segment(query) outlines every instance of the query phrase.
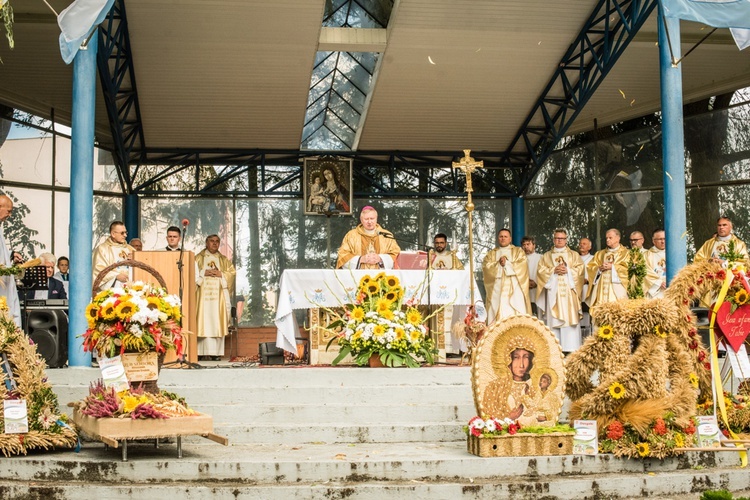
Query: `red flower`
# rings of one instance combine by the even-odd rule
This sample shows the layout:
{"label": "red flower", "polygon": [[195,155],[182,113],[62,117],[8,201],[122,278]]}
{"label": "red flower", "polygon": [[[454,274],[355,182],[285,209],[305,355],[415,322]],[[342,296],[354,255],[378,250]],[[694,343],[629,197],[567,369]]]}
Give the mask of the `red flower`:
{"label": "red flower", "polygon": [[689,300],[685,299],[684,298],[683,303],[684,305],[688,305],[690,303]]}
{"label": "red flower", "polygon": [[696,341],[694,340],[689,343],[688,347],[693,350],[698,348],[698,345]]}
{"label": "red flower", "polygon": [[684,428],[684,432],[689,435],[691,435],[695,433],[696,432],[696,428],[693,422],[691,421],[689,425]]}
{"label": "red flower", "polygon": [[692,296],[695,292],[695,291],[694,287],[690,287],[688,290],[688,295]]}
{"label": "red flower", "polygon": [[697,330],[694,328],[693,328],[689,331],[688,335],[691,337],[695,337],[696,333],[697,335]]}
{"label": "red flower", "polygon": [[723,281],[726,277],[726,273],[724,270],[720,270],[716,272],[716,279],[721,280]]}
{"label": "red flower", "polygon": [[693,317],[689,314],[685,316],[687,317],[686,318],[687,322],[691,322],[693,321]]}
{"label": "red flower", "polygon": [[701,350],[698,354],[698,361],[702,362],[705,360],[706,356],[706,355],[705,351]]}
{"label": "red flower", "polygon": [[515,424],[509,424],[508,429],[508,433],[511,435],[515,435],[518,431],[518,426]]}
{"label": "red flower", "polygon": [[708,279],[714,279],[714,274],[712,272],[708,272],[705,274],[705,278]]}
{"label": "red flower", "polygon": [[475,437],[479,437],[481,434],[481,430],[475,427],[471,427],[471,434],[475,436]]}
{"label": "red flower", "polygon": [[729,433],[727,429],[722,429],[721,431],[724,436],[726,437],[730,437]]}
{"label": "red flower", "polygon": [[624,434],[624,426],[618,421],[614,421],[607,427],[607,431],[606,435],[608,439],[619,440]]}
{"label": "red flower", "polygon": [[698,280],[696,282],[697,285],[701,285],[703,282],[704,281],[703,278],[698,278]]}
{"label": "red flower", "polygon": [[705,364],[703,365],[706,370],[711,370],[711,366],[709,362],[705,362],[707,363],[703,363]]}
{"label": "red flower", "polygon": [[667,433],[667,429],[666,424],[663,419],[659,418],[658,417],[655,421],[654,428],[654,432],[658,435],[664,435]]}

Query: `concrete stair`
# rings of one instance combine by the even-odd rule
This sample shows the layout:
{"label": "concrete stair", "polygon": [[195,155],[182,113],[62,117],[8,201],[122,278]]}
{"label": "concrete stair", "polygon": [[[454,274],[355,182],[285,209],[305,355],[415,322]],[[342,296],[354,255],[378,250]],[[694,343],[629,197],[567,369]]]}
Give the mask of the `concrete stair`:
{"label": "concrete stair", "polygon": [[[159,386],[186,397],[191,405],[214,416],[216,432],[230,437],[230,447],[223,447],[199,437],[183,440],[183,459],[177,459],[175,444],[129,444],[129,462],[121,462],[119,450],[106,449],[99,443],[86,442],[82,452],[56,451],[0,460],[0,498],[49,499],[108,499],[177,497],[187,499],[345,499],[411,498],[416,499],[530,499],[681,498],[697,499],[701,490],[725,488],[735,491],[750,490],[750,473],[740,468],[737,453],[690,453],[671,460],[621,460],[607,455],[597,456],[479,458],[467,453],[462,427],[474,414],[468,367],[436,367],[419,369],[297,368],[163,370]],[[48,376],[63,405],[84,396],[89,382],[99,375],[94,369],[48,370]]]}

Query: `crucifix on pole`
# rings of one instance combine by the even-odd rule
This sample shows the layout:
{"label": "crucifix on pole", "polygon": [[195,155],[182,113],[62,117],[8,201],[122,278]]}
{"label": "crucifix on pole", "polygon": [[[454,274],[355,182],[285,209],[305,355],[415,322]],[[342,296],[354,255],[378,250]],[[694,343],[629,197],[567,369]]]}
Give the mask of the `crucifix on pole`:
{"label": "crucifix on pole", "polygon": [[470,298],[472,309],[475,305],[474,288],[473,284],[474,276],[473,234],[472,213],[475,207],[472,200],[472,194],[473,190],[472,183],[472,173],[476,170],[483,167],[483,161],[476,161],[470,155],[471,149],[464,150],[464,157],[457,162],[452,162],[453,169],[460,169],[466,176],[466,182],[467,202],[465,206],[468,214],[469,258],[469,264],[471,280],[470,288],[471,292]]}

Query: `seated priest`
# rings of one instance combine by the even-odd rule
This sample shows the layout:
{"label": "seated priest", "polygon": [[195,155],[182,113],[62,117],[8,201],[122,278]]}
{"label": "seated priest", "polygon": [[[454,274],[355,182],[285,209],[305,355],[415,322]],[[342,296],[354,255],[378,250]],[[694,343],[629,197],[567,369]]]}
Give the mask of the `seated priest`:
{"label": "seated priest", "polygon": [[400,252],[400,248],[390,232],[383,229],[377,222],[378,215],[376,210],[371,206],[365,206],[362,210],[360,216],[360,224],[346,234],[338,251],[337,269],[393,269]]}
{"label": "seated priest", "polygon": [[67,299],[68,297],[62,282],[54,278],[56,260],[55,256],[50,253],[43,253],[38,257],[41,262],[40,266],[46,266],[47,280],[48,285],[46,290],[27,290],[24,298],[28,300],[33,299]]}

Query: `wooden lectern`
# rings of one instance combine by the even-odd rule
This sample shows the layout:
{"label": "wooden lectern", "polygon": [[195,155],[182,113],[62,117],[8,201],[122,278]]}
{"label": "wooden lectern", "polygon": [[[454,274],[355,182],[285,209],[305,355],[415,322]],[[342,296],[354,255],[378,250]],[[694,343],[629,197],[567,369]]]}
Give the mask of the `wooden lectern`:
{"label": "wooden lectern", "polygon": [[[189,251],[183,251],[183,258],[182,326],[185,336],[185,359],[191,362],[197,362],[197,340],[196,333],[195,272],[194,253]],[[135,251],[134,259],[150,266],[157,270],[162,276],[167,286],[168,293],[178,295],[180,289],[178,263],[180,255],[180,251]],[[133,281],[149,282],[159,286],[157,280],[148,272],[139,268],[133,268]],[[175,351],[169,351],[163,361],[167,363],[176,360]]]}

